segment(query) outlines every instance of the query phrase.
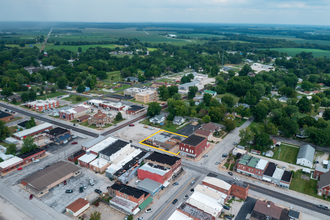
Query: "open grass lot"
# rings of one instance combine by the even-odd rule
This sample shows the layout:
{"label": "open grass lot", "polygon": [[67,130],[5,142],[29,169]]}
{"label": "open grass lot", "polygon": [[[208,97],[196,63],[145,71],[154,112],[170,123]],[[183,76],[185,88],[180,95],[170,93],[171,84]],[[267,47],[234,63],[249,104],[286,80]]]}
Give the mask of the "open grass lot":
{"label": "open grass lot", "polygon": [[251,122],[251,124],[247,127],[251,128],[257,126],[258,122],[255,121]]}
{"label": "open grass lot", "polygon": [[121,46],[113,44],[100,44],[98,45],[82,45],[78,46],[64,45],[52,45],[46,46],[45,51],[48,51],[52,49],[57,50],[65,49],[68,50],[75,52],[78,52],[78,47],[81,47],[82,51],[84,52],[90,48],[102,47],[103,48],[109,48],[114,49],[116,47],[121,47]]}
{"label": "open grass lot", "polygon": [[[297,163],[296,162],[297,156],[299,151],[299,147],[293,147],[285,144],[281,144],[280,147],[276,147],[275,150],[273,158],[274,159],[282,161],[293,164]],[[281,152],[278,151],[281,149]]]}
{"label": "open grass lot", "polygon": [[325,57],[330,58],[330,51],[322,50],[318,49],[314,49],[298,48],[270,48],[270,50],[273,50],[286,53],[290,56],[295,56],[295,55],[304,51],[305,52],[312,52],[314,57],[322,57],[327,56]]}
{"label": "open grass lot", "polygon": [[76,95],[71,95],[68,97],[62,99],[64,100],[73,102],[71,103],[74,104],[85,101],[89,100],[91,98],[85,97],[84,97]]}
{"label": "open grass lot", "polygon": [[228,96],[232,96],[234,99],[235,104],[237,101],[238,103],[239,97],[234,94],[226,92],[225,94],[219,94],[215,97],[222,99],[221,98],[226,95]]}
{"label": "open grass lot", "polygon": [[235,118],[235,121],[236,127],[239,127],[244,124],[247,120],[248,119],[245,119]]}
{"label": "open grass lot", "polygon": [[173,125],[172,121],[165,120],[165,122],[163,126],[153,124],[149,122],[149,119],[146,119],[140,122],[140,123],[150,126],[156,127],[165,130],[172,132],[176,132],[180,129],[181,129],[186,126],[186,125],[182,127],[178,128],[180,127],[177,125]]}
{"label": "open grass lot", "polygon": [[[121,75],[120,71],[114,71],[110,72],[106,72],[108,76],[108,79],[107,77],[106,81],[110,81],[110,79],[112,82],[116,82],[124,80],[123,79]],[[111,79],[113,76],[113,80],[111,80]]]}
{"label": "open grass lot", "polygon": [[131,85],[123,84],[121,84],[123,85],[119,88],[112,89],[115,91],[123,90],[131,87]]}
{"label": "open grass lot", "polygon": [[[54,93],[49,93],[47,94],[47,98],[53,98],[59,96],[65,95],[68,93],[62,92],[58,92],[58,91]],[[43,96],[37,96],[37,99],[40,99],[45,100],[46,99],[46,95],[41,95]]]}

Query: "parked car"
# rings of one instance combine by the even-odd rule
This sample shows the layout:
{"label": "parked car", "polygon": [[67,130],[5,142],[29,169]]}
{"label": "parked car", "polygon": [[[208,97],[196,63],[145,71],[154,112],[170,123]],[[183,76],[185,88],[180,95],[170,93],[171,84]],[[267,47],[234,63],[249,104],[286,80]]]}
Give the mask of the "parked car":
{"label": "parked car", "polygon": [[189,191],[194,192],[194,189],[193,188]]}
{"label": "parked car", "polygon": [[140,217],[136,220],[143,220],[145,218],[142,217]]}
{"label": "parked car", "polygon": [[98,189],[95,189],[94,191],[99,194],[101,195],[102,193],[102,191]]}
{"label": "parked car", "polygon": [[195,183],[195,181],[193,181],[189,184],[192,185],[196,184]]}
{"label": "parked car", "polygon": [[233,176],[233,173],[232,172],[228,172],[229,175],[232,176]]}
{"label": "parked car", "polygon": [[83,188],[86,189],[88,187],[84,184],[83,183]]}
{"label": "parked car", "polygon": [[189,197],[189,195],[186,194],[184,198],[186,201]]}
{"label": "parked car", "polygon": [[234,142],[233,145],[238,145],[238,143],[236,142]]}
{"label": "parked car", "polygon": [[225,153],[221,156],[223,157],[227,157],[228,155],[229,154]]}
{"label": "parked car", "polygon": [[95,183],[93,179],[90,179],[90,184],[92,187]]}
{"label": "parked car", "polygon": [[328,210],[328,207],[324,205],[319,204],[318,206],[317,204],[317,207],[325,210]]}
{"label": "parked car", "polygon": [[204,157],[202,158],[205,158],[209,156],[206,154],[202,156]]}
{"label": "parked car", "polygon": [[174,182],[172,185],[175,186],[180,184],[178,182]]}
{"label": "parked car", "polygon": [[221,162],[216,162],[215,165],[219,165],[220,163]]}
{"label": "parked car", "polygon": [[131,127],[136,126],[133,124],[128,125]]}
{"label": "parked car", "polygon": [[149,208],[144,212],[149,213],[153,211],[151,208]]}
{"label": "parked car", "polygon": [[18,167],[20,168],[17,168],[17,170],[22,170],[22,167]]}
{"label": "parked car", "polygon": [[320,162],[318,161],[314,161],[314,164],[318,164]]}
{"label": "parked car", "polygon": [[232,178],[237,181],[241,180],[240,179],[236,177]]}
{"label": "parked car", "polygon": [[30,194],[29,199],[32,200],[33,198],[33,194]]}
{"label": "parked car", "polygon": [[224,218],[228,220],[232,220],[230,219],[234,218],[228,215],[224,215]]}
{"label": "parked car", "polygon": [[140,180],[136,180],[135,183],[137,185],[142,181]]}
{"label": "parked car", "polygon": [[67,181],[66,180],[62,183],[65,185],[67,185]]}
{"label": "parked car", "polygon": [[176,199],[175,198],[172,202],[172,204],[176,204],[178,200]]}
{"label": "parked car", "polygon": [[227,210],[230,210],[230,207],[226,205],[223,205],[223,208]]}
{"label": "parked car", "polygon": [[80,187],[79,189],[80,193],[83,193],[84,191],[83,187]]}
{"label": "parked car", "polygon": [[78,142],[73,142],[70,144],[74,145],[79,143]]}
{"label": "parked car", "polygon": [[73,190],[66,190],[65,193],[73,193]]}

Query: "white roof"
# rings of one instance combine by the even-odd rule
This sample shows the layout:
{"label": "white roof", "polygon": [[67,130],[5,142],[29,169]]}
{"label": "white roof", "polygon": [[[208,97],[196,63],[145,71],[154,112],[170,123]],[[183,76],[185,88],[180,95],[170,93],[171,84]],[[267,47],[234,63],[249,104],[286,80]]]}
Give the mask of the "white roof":
{"label": "white roof", "polygon": [[257,169],[264,170],[266,166],[268,163],[268,161],[263,159],[260,159],[258,163],[255,168]]}
{"label": "white roof", "polygon": [[219,201],[223,201],[222,200],[227,198],[227,194],[225,194],[221,192],[207,186],[203,185],[200,185],[200,184],[195,187],[195,191],[201,192],[202,193],[215,199]]}
{"label": "white roof", "polygon": [[[306,173],[311,173],[311,169],[305,168],[304,167],[302,171]],[[316,166],[315,170],[319,170],[319,167],[323,169],[323,167],[317,166]]]}
{"label": "white roof", "polygon": [[169,168],[165,170],[154,167],[149,163],[144,164],[142,167],[138,168],[141,170],[148,171],[148,172],[157,174],[162,176],[169,172],[170,170]]}
{"label": "white roof", "polygon": [[168,219],[169,220],[193,220],[193,218],[189,217],[186,215],[176,210],[175,211]]}
{"label": "white roof", "polygon": [[323,160],[323,165],[328,165],[329,161],[327,160]]}
{"label": "white roof", "polygon": [[12,158],[7,160],[0,163],[0,168],[4,169],[18,163],[23,162],[23,159],[20,158],[15,156],[15,157]]}
{"label": "white roof", "polygon": [[47,123],[44,123],[40,125],[33,127],[32,128],[21,131],[18,132],[13,134],[13,135],[18,137],[21,138],[23,137],[39,131],[42,130],[46,129],[47,128],[52,127],[52,124],[45,122]]}
{"label": "white roof", "polygon": [[95,160],[90,163],[90,165],[101,168],[105,166],[109,163],[108,160],[106,160],[102,158],[99,158]]}
{"label": "white roof", "polygon": [[214,177],[208,177],[208,176],[204,178],[203,181],[212,185],[217,186],[223,189],[228,190],[231,188],[231,185],[224,181],[216,178]]}
{"label": "white roof", "polygon": [[134,147],[130,147],[126,152],[124,152],[118,157],[114,160],[113,159],[112,164],[117,164],[122,165],[120,164],[125,164],[131,160],[136,156],[142,152],[140,149],[135,149]]}
{"label": "white roof", "polygon": [[48,99],[50,100],[38,100],[26,103],[29,105],[44,106],[44,105],[56,103],[58,101],[52,100]]}
{"label": "white roof", "polygon": [[195,207],[204,211],[205,212],[210,214],[215,217],[218,216],[218,215],[221,211],[222,210],[222,206],[218,207],[221,209],[220,211],[213,208],[205,204],[200,201],[193,198],[189,198],[187,201],[187,203]]}
{"label": "white roof", "polygon": [[198,191],[195,191],[191,196],[191,198],[196,200],[216,210],[220,212],[222,210],[222,206],[223,205],[219,204],[219,201],[209,196]]}
{"label": "white roof", "polygon": [[103,102],[102,100],[97,100],[91,99],[93,100],[90,100],[86,103],[95,103],[99,104]]}
{"label": "white roof", "polygon": [[85,163],[89,163],[94,160],[97,156],[97,155],[90,153],[91,154],[86,154],[78,158],[78,160],[79,160]]}
{"label": "white roof", "polygon": [[0,158],[1,158],[5,161],[9,159],[14,157],[14,155],[8,154],[8,155],[4,153],[0,153]]}
{"label": "white roof", "polygon": [[99,153],[102,150],[107,147],[111,144],[117,140],[117,139],[110,137],[109,137],[105,139],[100,142],[88,150],[95,152],[95,153]]}
{"label": "white roof", "polygon": [[276,179],[281,179],[283,175],[284,171],[283,169],[277,168],[276,168],[275,172],[274,172],[272,177]]}

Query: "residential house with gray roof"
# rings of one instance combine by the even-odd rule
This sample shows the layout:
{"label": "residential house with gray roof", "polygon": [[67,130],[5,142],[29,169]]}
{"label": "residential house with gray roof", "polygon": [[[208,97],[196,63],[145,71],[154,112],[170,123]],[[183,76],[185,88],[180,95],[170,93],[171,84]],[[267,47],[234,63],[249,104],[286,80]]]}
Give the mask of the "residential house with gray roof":
{"label": "residential house with gray roof", "polygon": [[312,168],[313,164],[313,161],[315,152],[315,148],[308,144],[304,145],[302,145],[299,150],[297,158],[296,164]]}

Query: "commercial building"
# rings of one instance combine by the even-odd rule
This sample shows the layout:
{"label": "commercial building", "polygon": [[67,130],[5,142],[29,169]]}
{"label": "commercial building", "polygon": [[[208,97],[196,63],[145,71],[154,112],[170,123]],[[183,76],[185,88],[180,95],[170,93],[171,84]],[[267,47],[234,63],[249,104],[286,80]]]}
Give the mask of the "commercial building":
{"label": "commercial building", "polygon": [[[126,213],[135,215],[137,213],[142,209],[140,208],[144,208],[152,201],[151,197],[149,200],[150,195],[146,192],[130,186],[118,183],[114,183],[108,190],[109,194],[109,196],[114,198],[110,200],[110,206],[118,210]],[[143,202],[145,202],[146,200],[147,204]]]}
{"label": "commercial building", "polygon": [[74,108],[70,108],[66,110],[63,110],[59,111],[59,118],[62,119],[70,121],[78,118],[84,115],[91,113],[91,108],[89,106],[79,105]]}
{"label": "commercial building", "polygon": [[149,193],[152,197],[162,188],[162,184],[153,180],[146,178],[140,182],[137,187],[139,189]]}
{"label": "commercial building", "polygon": [[27,137],[25,136],[32,136],[40,133],[44,131],[52,129],[52,124],[46,122],[46,123],[41,124],[33,127],[32,128],[17,132],[13,134],[13,137],[19,140],[20,140]]}
{"label": "commercial building", "polygon": [[90,205],[88,201],[82,198],[80,198],[78,199],[66,207],[66,211],[70,213],[71,214],[76,217],[83,213],[86,210],[90,207]]}
{"label": "commercial building", "polygon": [[299,150],[296,163],[297,164],[304,166],[306,166],[312,168],[313,164],[314,156],[315,152],[315,148],[308,144],[304,145],[302,145]]}
{"label": "commercial building", "polygon": [[88,118],[88,122],[91,126],[91,124],[95,124],[97,128],[98,127],[102,127],[106,125],[111,123],[112,119],[111,115],[109,112],[108,114],[104,113],[100,110],[99,109],[97,113],[93,115]]}
{"label": "commercial building", "polygon": [[195,131],[195,135],[206,138],[207,140],[211,140],[210,139],[213,135],[214,134],[210,132],[205,130],[198,129]]}
{"label": "commercial building", "polygon": [[223,204],[221,204],[218,200],[213,197],[211,197],[208,193],[204,193],[197,191],[195,191],[186,202],[199,209],[203,210],[209,214],[210,214],[215,217],[218,217],[221,212],[223,208]]}
{"label": "commercial building", "polygon": [[125,106],[120,102],[113,102],[107,101],[103,101],[98,105],[104,109],[108,109],[112,110],[121,111],[123,110]]}
{"label": "commercial building", "polygon": [[126,110],[126,114],[133,115],[135,115],[145,111],[146,109],[147,108],[142,106],[136,105],[132,105]]}
{"label": "commercial building", "polygon": [[138,178],[142,180],[143,180],[146,178],[153,180],[162,184],[163,184],[167,181],[168,183],[172,176],[172,172],[170,168],[155,164],[153,164],[148,162],[138,169]]}
{"label": "commercial building", "polygon": [[289,210],[281,208],[281,207],[275,205],[273,202],[269,201],[265,201],[257,200],[257,201],[251,214],[250,220],[270,219],[275,220],[289,220],[288,216],[289,214]]}
{"label": "commercial building", "polygon": [[161,132],[154,135],[148,139],[146,141],[147,144],[165,149],[165,150],[169,150],[178,145],[182,142],[181,141],[185,139],[184,137],[176,135],[171,133],[165,132]]}
{"label": "commercial building", "polygon": [[26,103],[25,105],[30,108],[36,111],[37,111],[41,112],[46,110],[53,109],[57,108],[59,106],[59,102],[55,100],[47,99],[49,100],[38,100]]}
{"label": "commercial building", "polygon": [[80,150],[74,153],[68,157],[68,160],[72,162],[78,161],[78,158],[86,154],[87,153],[83,150]]}
{"label": "commercial building", "polygon": [[78,158],[78,164],[83,167],[89,168],[90,167],[90,163],[96,159],[97,157],[97,155],[89,153],[90,154],[86,154]]}
{"label": "commercial building", "polygon": [[18,168],[23,165],[24,165],[24,161],[23,159],[16,156],[13,157],[0,163],[0,174],[2,175],[7,173],[13,170]]}
{"label": "commercial building", "polygon": [[168,219],[169,220],[179,220],[177,219],[184,220],[195,220],[194,218],[190,217],[185,214],[182,214],[184,213],[178,211],[177,209]]}
{"label": "commercial building", "polygon": [[72,177],[75,177],[81,174],[80,168],[68,162],[60,161],[29,176],[21,180],[21,182],[26,190],[30,193],[35,195],[36,197],[40,197],[44,195],[49,192],[49,190],[57,186]]}
{"label": "commercial building", "polygon": [[106,137],[102,135],[100,135],[96,138],[93,138],[93,139],[87,142],[82,144],[82,150],[86,151],[91,148],[105,139],[106,139]]}
{"label": "commercial building", "polygon": [[190,87],[197,86],[197,88],[200,83],[199,81],[194,81],[192,82],[186,83],[179,85],[179,90],[181,90],[185,92],[188,92]]}
{"label": "commercial building", "polygon": [[237,165],[237,172],[262,180],[264,173],[268,165],[268,161],[259,158],[253,157],[249,155],[243,155],[243,156],[239,161]]}
{"label": "commercial building", "polygon": [[130,150],[131,146],[128,142],[120,140],[116,140],[110,144],[105,148],[100,151],[99,152],[99,157],[111,162],[120,156],[125,154]]}
{"label": "commercial building", "polygon": [[203,153],[203,151],[207,149],[210,145],[207,141],[207,139],[203,137],[195,135],[191,135],[186,139],[181,142],[179,146],[180,154],[180,155],[192,158],[196,158]]}
{"label": "commercial building", "polygon": [[34,150],[27,153],[22,154],[18,156],[19,158],[23,159],[23,161],[25,165],[36,160],[37,160],[42,157],[46,155],[46,154],[45,150],[38,148]]}
{"label": "commercial building", "polygon": [[140,92],[135,95],[135,101],[144,103],[155,102],[159,100],[157,91],[155,90],[145,90],[147,91]]}
{"label": "commercial building", "polygon": [[59,127],[57,127],[53,129],[48,131],[46,135],[50,137],[50,140],[54,141],[54,143],[59,144],[67,143],[68,141],[72,139],[71,135],[70,130]]}
{"label": "commercial building", "polygon": [[157,152],[153,152],[151,155],[144,159],[144,163],[148,163],[146,162],[170,168],[173,174],[174,174],[178,173],[181,169],[181,158],[173,156],[168,155],[166,154],[162,154]]}
{"label": "commercial building", "polygon": [[113,142],[117,141],[117,139],[110,137],[109,137],[105,139],[96,144],[92,147],[86,150],[87,151],[88,151],[96,155],[98,155],[99,152],[104,149],[111,145]]}
{"label": "commercial building", "polygon": [[106,160],[102,158],[98,158],[89,163],[89,168],[94,171],[100,173],[104,172],[110,164],[110,161]]}
{"label": "commercial building", "polygon": [[[177,218],[173,218],[173,220],[179,219],[185,220],[187,216],[189,219],[196,220],[215,220],[215,217],[201,209],[199,209],[193,206],[188,203],[181,203],[177,209],[175,210],[178,212],[186,216],[186,217],[180,216],[182,217]],[[171,215],[170,220],[172,217]]]}
{"label": "commercial building", "polygon": [[134,87],[135,88],[128,88],[124,90],[124,95],[127,97],[135,97],[135,95],[141,92],[143,92],[147,90],[147,89],[138,88]]}
{"label": "commercial building", "polygon": [[0,120],[5,122],[9,122],[10,120],[14,118],[14,116],[13,115],[3,111],[0,111]]}
{"label": "commercial building", "polygon": [[288,171],[285,170],[282,176],[279,186],[284,188],[289,189],[290,184],[292,179],[292,172]]}

